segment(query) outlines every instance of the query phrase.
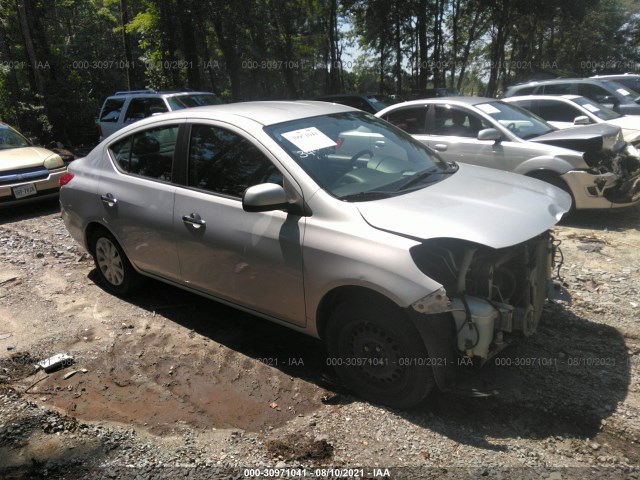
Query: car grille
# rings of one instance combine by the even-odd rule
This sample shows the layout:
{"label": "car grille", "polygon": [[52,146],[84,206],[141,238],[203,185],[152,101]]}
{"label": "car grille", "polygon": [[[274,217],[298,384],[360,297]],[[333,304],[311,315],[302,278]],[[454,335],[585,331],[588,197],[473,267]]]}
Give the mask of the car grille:
{"label": "car grille", "polygon": [[0,185],[5,185],[39,180],[48,178],[50,172],[43,166],[37,166],[39,167],[34,167],[12,170],[13,171],[0,172]]}

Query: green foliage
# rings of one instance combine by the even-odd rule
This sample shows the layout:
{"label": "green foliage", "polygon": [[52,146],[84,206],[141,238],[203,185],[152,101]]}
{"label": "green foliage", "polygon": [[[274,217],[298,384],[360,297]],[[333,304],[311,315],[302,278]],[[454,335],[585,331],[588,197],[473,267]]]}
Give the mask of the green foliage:
{"label": "green foliage", "polygon": [[[43,138],[73,143],[90,143],[96,141],[94,120],[104,98],[115,91],[130,88],[182,89],[189,88],[213,91],[226,100],[306,98],[337,91],[382,91],[404,95],[418,94],[426,86],[449,86],[470,94],[497,94],[509,85],[543,72],[552,75],[580,75],[633,71],[640,60],[640,8],[636,0],[498,0],[254,0],[243,2],[214,0],[33,0],[0,3],[0,111],[2,119]],[[358,57],[343,69],[346,49]],[[17,5],[25,5],[23,19]]]}

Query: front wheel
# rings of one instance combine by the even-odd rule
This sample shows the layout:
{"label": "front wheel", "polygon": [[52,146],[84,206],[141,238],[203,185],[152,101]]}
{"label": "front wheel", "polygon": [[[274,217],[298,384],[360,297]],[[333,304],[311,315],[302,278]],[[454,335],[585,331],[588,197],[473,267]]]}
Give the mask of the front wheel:
{"label": "front wheel", "polygon": [[399,308],[384,304],[372,303],[366,304],[340,304],[330,318],[326,333],[326,340],[329,364],[333,365],[338,375],[348,388],[366,400],[396,408],[408,408],[414,406],[424,399],[433,388],[435,384],[432,367],[426,348],[417,331]]}
{"label": "front wheel", "polygon": [[93,255],[96,268],[101,282],[104,287],[111,292],[118,295],[123,295],[133,292],[141,283],[141,277],[134,269],[130,263],[121,247],[113,236],[105,230],[99,230],[91,235],[90,245]]}

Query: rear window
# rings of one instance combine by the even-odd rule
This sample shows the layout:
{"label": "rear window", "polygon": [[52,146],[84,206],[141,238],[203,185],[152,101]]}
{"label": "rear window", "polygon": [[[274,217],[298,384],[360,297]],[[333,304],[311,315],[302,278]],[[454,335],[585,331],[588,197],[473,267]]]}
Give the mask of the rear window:
{"label": "rear window", "polygon": [[125,100],[124,98],[122,99],[107,99],[104,104],[101,113],[99,120],[101,122],[117,122],[123,107]]}
{"label": "rear window", "polygon": [[213,94],[190,94],[188,95],[183,95],[168,97],[166,98],[172,110],[178,110],[186,108],[220,104],[221,102],[217,96]]}

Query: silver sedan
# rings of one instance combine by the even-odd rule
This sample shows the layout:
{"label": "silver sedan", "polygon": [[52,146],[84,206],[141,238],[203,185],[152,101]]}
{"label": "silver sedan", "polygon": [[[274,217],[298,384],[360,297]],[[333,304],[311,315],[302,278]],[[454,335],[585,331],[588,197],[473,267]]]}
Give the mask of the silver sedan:
{"label": "silver sedan", "polygon": [[604,124],[577,127],[560,131],[540,118],[517,106],[493,99],[478,97],[450,97],[410,101],[388,107],[376,114],[411,134],[426,145],[439,152],[445,160],[469,163],[526,175],[542,180],[563,189],[572,196],[574,209],[604,209],[629,207],[640,202],[640,163],[636,149],[625,143],[620,128]]}
{"label": "silver sedan", "polygon": [[69,232],[92,254],[103,287],[120,296],[130,293],[148,276],[231,305],[326,341],[329,362],[351,390],[372,401],[403,408],[420,402],[435,385],[448,389],[454,380],[456,357],[482,362],[502,349],[510,336],[533,333],[542,314],[555,249],[548,231],[569,208],[570,198],[560,190],[536,180],[473,166],[447,163],[404,132],[372,116],[349,107],[319,102],[257,102],[188,109],[143,120],[108,137],[85,158],[75,161],[61,181],[60,207]]}

